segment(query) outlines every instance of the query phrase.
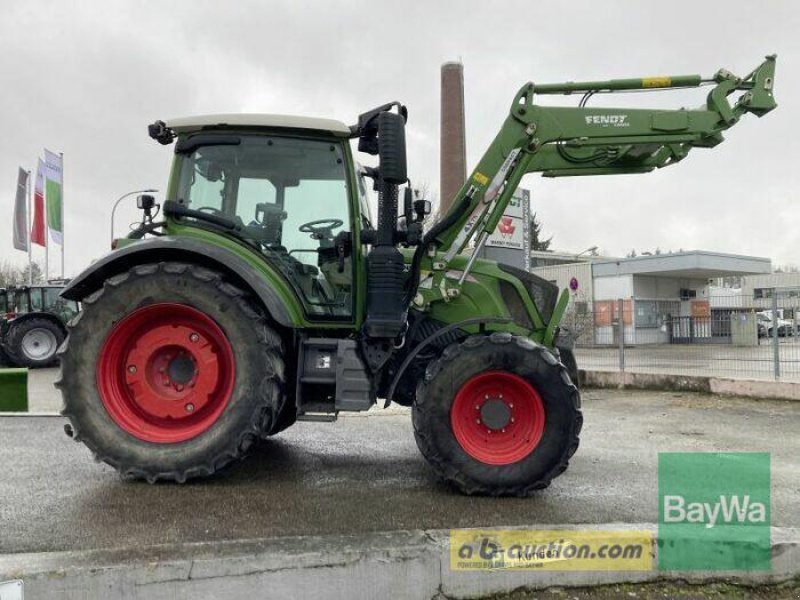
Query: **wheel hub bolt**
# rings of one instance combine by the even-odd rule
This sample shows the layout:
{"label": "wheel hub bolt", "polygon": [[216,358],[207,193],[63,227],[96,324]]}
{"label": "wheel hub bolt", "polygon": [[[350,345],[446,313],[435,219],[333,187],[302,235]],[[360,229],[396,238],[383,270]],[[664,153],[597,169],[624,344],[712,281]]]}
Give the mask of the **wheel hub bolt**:
{"label": "wheel hub bolt", "polygon": [[189,403],[185,405],[185,408],[186,412],[190,413],[194,411],[195,408],[193,404],[191,403]]}
{"label": "wheel hub bolt", "polygon": [[130,374],[135,374],[137,371],[137,369],[135,365],[129,365],[127,369]]}
{"label": "wheel hub bolt", "polygon": [[192,333],[189,337],[191,342],[195,343],[199,341],[199,335],[196,333]]}
{"label": "wheel hub bolt", "polygon": [[180,384],[176,386],[176,390],[180,392],[181,391],[184,389],[183,385],[180,385]]}

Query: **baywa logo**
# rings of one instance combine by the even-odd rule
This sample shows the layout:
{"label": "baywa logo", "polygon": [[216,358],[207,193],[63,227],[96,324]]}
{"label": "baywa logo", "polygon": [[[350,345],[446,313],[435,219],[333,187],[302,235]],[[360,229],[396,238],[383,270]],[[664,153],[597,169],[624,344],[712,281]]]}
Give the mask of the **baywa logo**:
{"label": "baywa logo", "polygon": [[628,119],[628,115],[620,114],[607,114],[605,115],[585,115],[586,124],[591,125],[595,125],[621,127],[626,127],[630,126]]}
{"label": "baywa logo", "polygon": [[707,528],[713,528],[717,523],[719,519],[725,524],[749,522],[753,524],[766,522],[766,507],[762,502],[751,501],[750,495],[738,496],[721,496],[716,503],[702,502],[689,502],[682,496],[664,496],[663,517],[664,523],[702,523]]}
{"label": "baywa logo", "polygon": [[768,453],[660,453],[659,458],[659,512],[658,563],[661,570],[707,570],[726,571],[770,569],[770,457]]}

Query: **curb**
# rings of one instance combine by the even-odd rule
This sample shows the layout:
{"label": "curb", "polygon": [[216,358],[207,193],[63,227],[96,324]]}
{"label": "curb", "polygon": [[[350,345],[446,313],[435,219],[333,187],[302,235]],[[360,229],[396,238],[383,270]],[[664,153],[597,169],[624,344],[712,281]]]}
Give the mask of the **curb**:
{"label": "curb", "polygon": [[580,370],[581,385],[590,388],[631,389],[712,393],[723,396],[732,396],[756,399],[774,399],[800,401],[800,383],[773,381],[740,379],[700,376],[655,374],[612,371],[598,371]]}
{"label": "curb", "polygon": [[[541,588],[671,580],[705,583],[722,580],[748,585],[785,582],[800,575],[800,528],[772,528],[772,571],[726,573],[641,571],[637,572],[525,571],[450,571],[449,530],[409,531],[332,536],[312,536],[83,551],[0,555],[0,580],[23,579],[27,598],[74,599],[129,598],[155,600],[182,598],[262,597],[267,589],[270,597],[291,598],[323,597],[328,598],[465,598],[508,592],[522,587]],[[656,533],[656,524],[615,524],[587,526],[539,526],[535,529],[582,530],[646,530]]]}

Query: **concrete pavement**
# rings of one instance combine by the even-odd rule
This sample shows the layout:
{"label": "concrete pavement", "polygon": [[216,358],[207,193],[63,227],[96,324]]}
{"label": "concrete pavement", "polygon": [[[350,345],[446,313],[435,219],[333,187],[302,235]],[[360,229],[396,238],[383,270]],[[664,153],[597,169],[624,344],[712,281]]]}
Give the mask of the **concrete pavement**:
{"label": "concrete pavement", "polygon": [[541,523],[653,523],[657,521],[657,456],[660,451],[771,451],[773,482],[773,526],[800,527],[800,445],[798,404],[790,402],[741,400],[688,393],[595,390],[584,393],[585,424],[580,447],[568,470],[546,490],[529,499],[466,498],[437,482],[416,448],[408,413],[344,417],[334,424],[300,423],[258,447],[253,455],[214,478],[182,486],[124,481],[107,465],[94,463],[86,447],[65,437],[61,417],[17,417],[0,419],[0,464],[4,465],[0,496],[3,500],[0,553],[57,551],[187,542],[199,542],[281,536],[337,534],[412,529],[530,525]]}
{"label": "concrete pavement", "polygon": [[[117,550],[0,555],[0,578],[12,576],[24,580],[27,600],[42,598],[49,600],[133,599],[142,600],[270,598],[285,600],[305,600],[309,598],[402,600],[424,599],[487,598],[517,590],[511,597],[521,598],[520,589],[549,590],[547,597],[578,597],[565,587],[625,583],[673,581],[694,586],[690,594],[659,594],[655,597],[703,598],[707,588],[711,597],[719,597],[719,591],[698,585],[720,580],[721,575],[707,572],[611,571],[577,571],[496,569],[472,571],[452,570],[447,530],[418,530],[344,535],[309,536],[195,544],[165,545]],[[732,585],[724,597],[737,598],[750,597],[754,590],[760,598],[787,597],[797,588],[800,529],[772,529],[772,572],[730,572],[724,580]],[[789,594],[771,595],[777,588],[761,588],[764,584],[788,582]],[[614,529],[656,530],[653,526],[615,524]],[[606,589],[606,598],[637,597],[636,592],[622,595]],[[737,584],[746,586],[739,595],[734,589]],[[539,592],[525,597],[539,597]]]}
{"label": "concrete pavement", "polygon": [[[330,583],[331,596],[347,597],[348,582],[368,596],[379,597],[385,585],[415,584],[404,597],[428,597],[443,590],[456,597],[500,591],[531,584],[530,574],[478,574],[472,577],[447,572],[444,541],[450,527],[653,527],[657,520],[657,456],[660,451],[769,451],[772,456],[772,524],[776,527],[781,577],[799,573],[797,534],[800,529],[800,408],[796,402],[746,400],[691,393],[593,390],[583,391],[585,422],[580,448],[567,471],[547,489],[528,499],[468,498],[437,482],[416,449],[407,410],[348,416],[332,424],[300,423],[256,448],[253,455],[214,478],[182,486],[124,481],[109,467],[93,462],[87,449],[64,436],[62,417],[0,417],[0,499],[0,580],[19,575],[31,581],[29,588],[64,598],[76,597],[98,585],[98,598],[107,584],[126,597],[194,597],[221,597],[220,590],[260,589],[263,584],[310,594],[315,589],[304,584],[314,572]],[[534,572],[536,585],[574,584],[651,578],[658,575],[605,574],[567,579],[559,572],[549,580]],[[344,556],[327,549],[348,547]]]}
{"label": "concrete pavement", "polygon": [[28,396],[29,412],[34,413],[59,413],[61,409],[61,394],[54,388],[53,384],[57,377],[59,372],[58,367],[43,369],[32,369],[28,371]]}

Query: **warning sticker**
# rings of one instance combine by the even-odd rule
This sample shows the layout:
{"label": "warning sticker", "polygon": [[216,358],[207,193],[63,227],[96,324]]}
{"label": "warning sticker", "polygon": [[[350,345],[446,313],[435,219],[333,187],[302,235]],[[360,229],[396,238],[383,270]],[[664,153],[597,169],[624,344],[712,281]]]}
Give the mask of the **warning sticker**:
{"label": "warning sticker", "polygon": [[489,180],[488,176],[476,171],[473,176],[473,180],[477,182],[478,184],[482,185],[486,185],[489,181]]}
{"label": "warning sticker", "polygon": [[660,76],[662,77],[651,77],[642,79],[642,88],[656,88],[669,87],[671,84],[671,77]]}

